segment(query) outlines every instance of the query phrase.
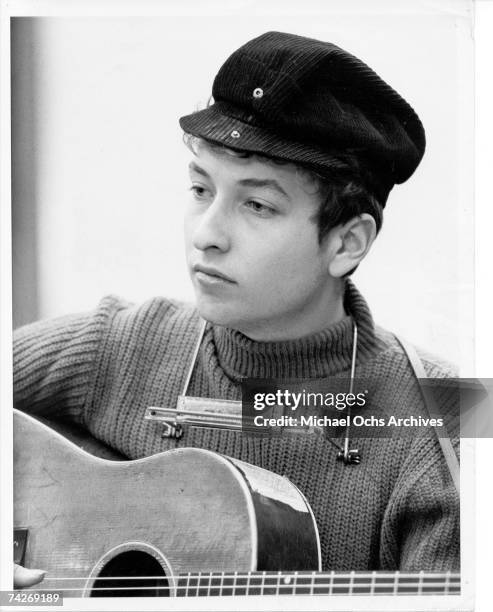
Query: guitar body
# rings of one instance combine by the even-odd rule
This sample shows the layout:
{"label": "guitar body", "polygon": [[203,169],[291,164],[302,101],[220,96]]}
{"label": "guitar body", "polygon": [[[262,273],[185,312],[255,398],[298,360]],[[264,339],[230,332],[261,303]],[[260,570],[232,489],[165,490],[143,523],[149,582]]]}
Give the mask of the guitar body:
{"label": "guitar body", "polygon": [[17,544],[17,560],[27,566],[47,570],[42,587],[48,589],[63,589],[66,596],[127,595],[173,595],[190,573],[238,572],[243,574],[260,570],[320,570],[320,548],[316,525],[310,507],[298,489],[287,479],[257,467],[202,449],[187,448],[172,450],[136,461],[114,461],[93,456],[38,421],[19,411],[14,412],[14,522]]}

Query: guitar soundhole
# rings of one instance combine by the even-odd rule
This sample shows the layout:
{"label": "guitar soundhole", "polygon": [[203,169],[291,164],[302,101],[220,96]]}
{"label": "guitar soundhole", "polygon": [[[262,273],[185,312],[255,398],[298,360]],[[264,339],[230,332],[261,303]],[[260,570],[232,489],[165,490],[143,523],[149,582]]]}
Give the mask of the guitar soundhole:
{"label": "guitar soundhole", "polygon": [[161,564],[150,554],[140,551],[126,551],[117,555],[107,562],[99,573],[92,586],[90,597],[164,597],[169,596],[169,583]]}

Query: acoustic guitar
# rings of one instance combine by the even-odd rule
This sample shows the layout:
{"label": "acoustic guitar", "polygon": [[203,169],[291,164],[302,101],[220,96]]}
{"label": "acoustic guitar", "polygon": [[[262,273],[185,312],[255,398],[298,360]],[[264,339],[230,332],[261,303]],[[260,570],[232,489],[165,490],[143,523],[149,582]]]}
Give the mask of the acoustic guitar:
{"label": "acoustic guitar", "polygon": [[319,536],[313,513],[302,492],[286,478],[247,463],[203,449],[181,448],[133,461],[120,461],[93,456],[40,421],[16,410],[14,414],[14,558],[17,563],[46,570],[46,580],[32,588],[37,591],[59,591],[67,597],[277,595],[460,594],[460,575],[449,573],[322,572]]}

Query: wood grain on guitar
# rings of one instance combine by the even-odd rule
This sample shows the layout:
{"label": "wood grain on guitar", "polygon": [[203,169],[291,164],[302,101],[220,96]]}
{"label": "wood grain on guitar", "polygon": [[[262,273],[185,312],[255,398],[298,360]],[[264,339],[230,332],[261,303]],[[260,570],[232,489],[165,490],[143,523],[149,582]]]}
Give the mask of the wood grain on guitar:
{"label": "wood grain on guitar", "polygon": [[42,423],[19,411],[14,411],[14,526],[23,537],[22,560],[26,566],[42,568],[47,571],[46,579],[35,590],[59,590],[69,597],[126,596],[188,596],[310,594],[460,594],[460,578],[457,574],[342,573],[321,571],[320,546],[316,524],[310,508],[302,493],[286,478],[234,459],[207,450],[191,448],[176,449],[134,461],[116,461],[91,455]]}

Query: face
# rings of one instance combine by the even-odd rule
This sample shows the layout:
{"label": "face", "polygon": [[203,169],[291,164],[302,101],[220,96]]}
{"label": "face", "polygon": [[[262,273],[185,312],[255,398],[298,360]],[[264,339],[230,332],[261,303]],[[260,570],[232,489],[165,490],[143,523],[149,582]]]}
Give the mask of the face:
{"label": "face", "polygon": [[185,218],[185,233],[187,260],[196,296],[198,310],[202,317],[214,323],[236,329],[256,340],[274,340],[295,338],[323,329],[330,321],[330,305],[334,295],[334,281],[328,273],[326,243],[320,245],[315,217],[320,205],[320,195],[312,180],[299,174],[293,164],[279,165],[264,162],[254,158],[243,158],[210,149],[206,144],[200,144],[190,163],[190,195]]}

